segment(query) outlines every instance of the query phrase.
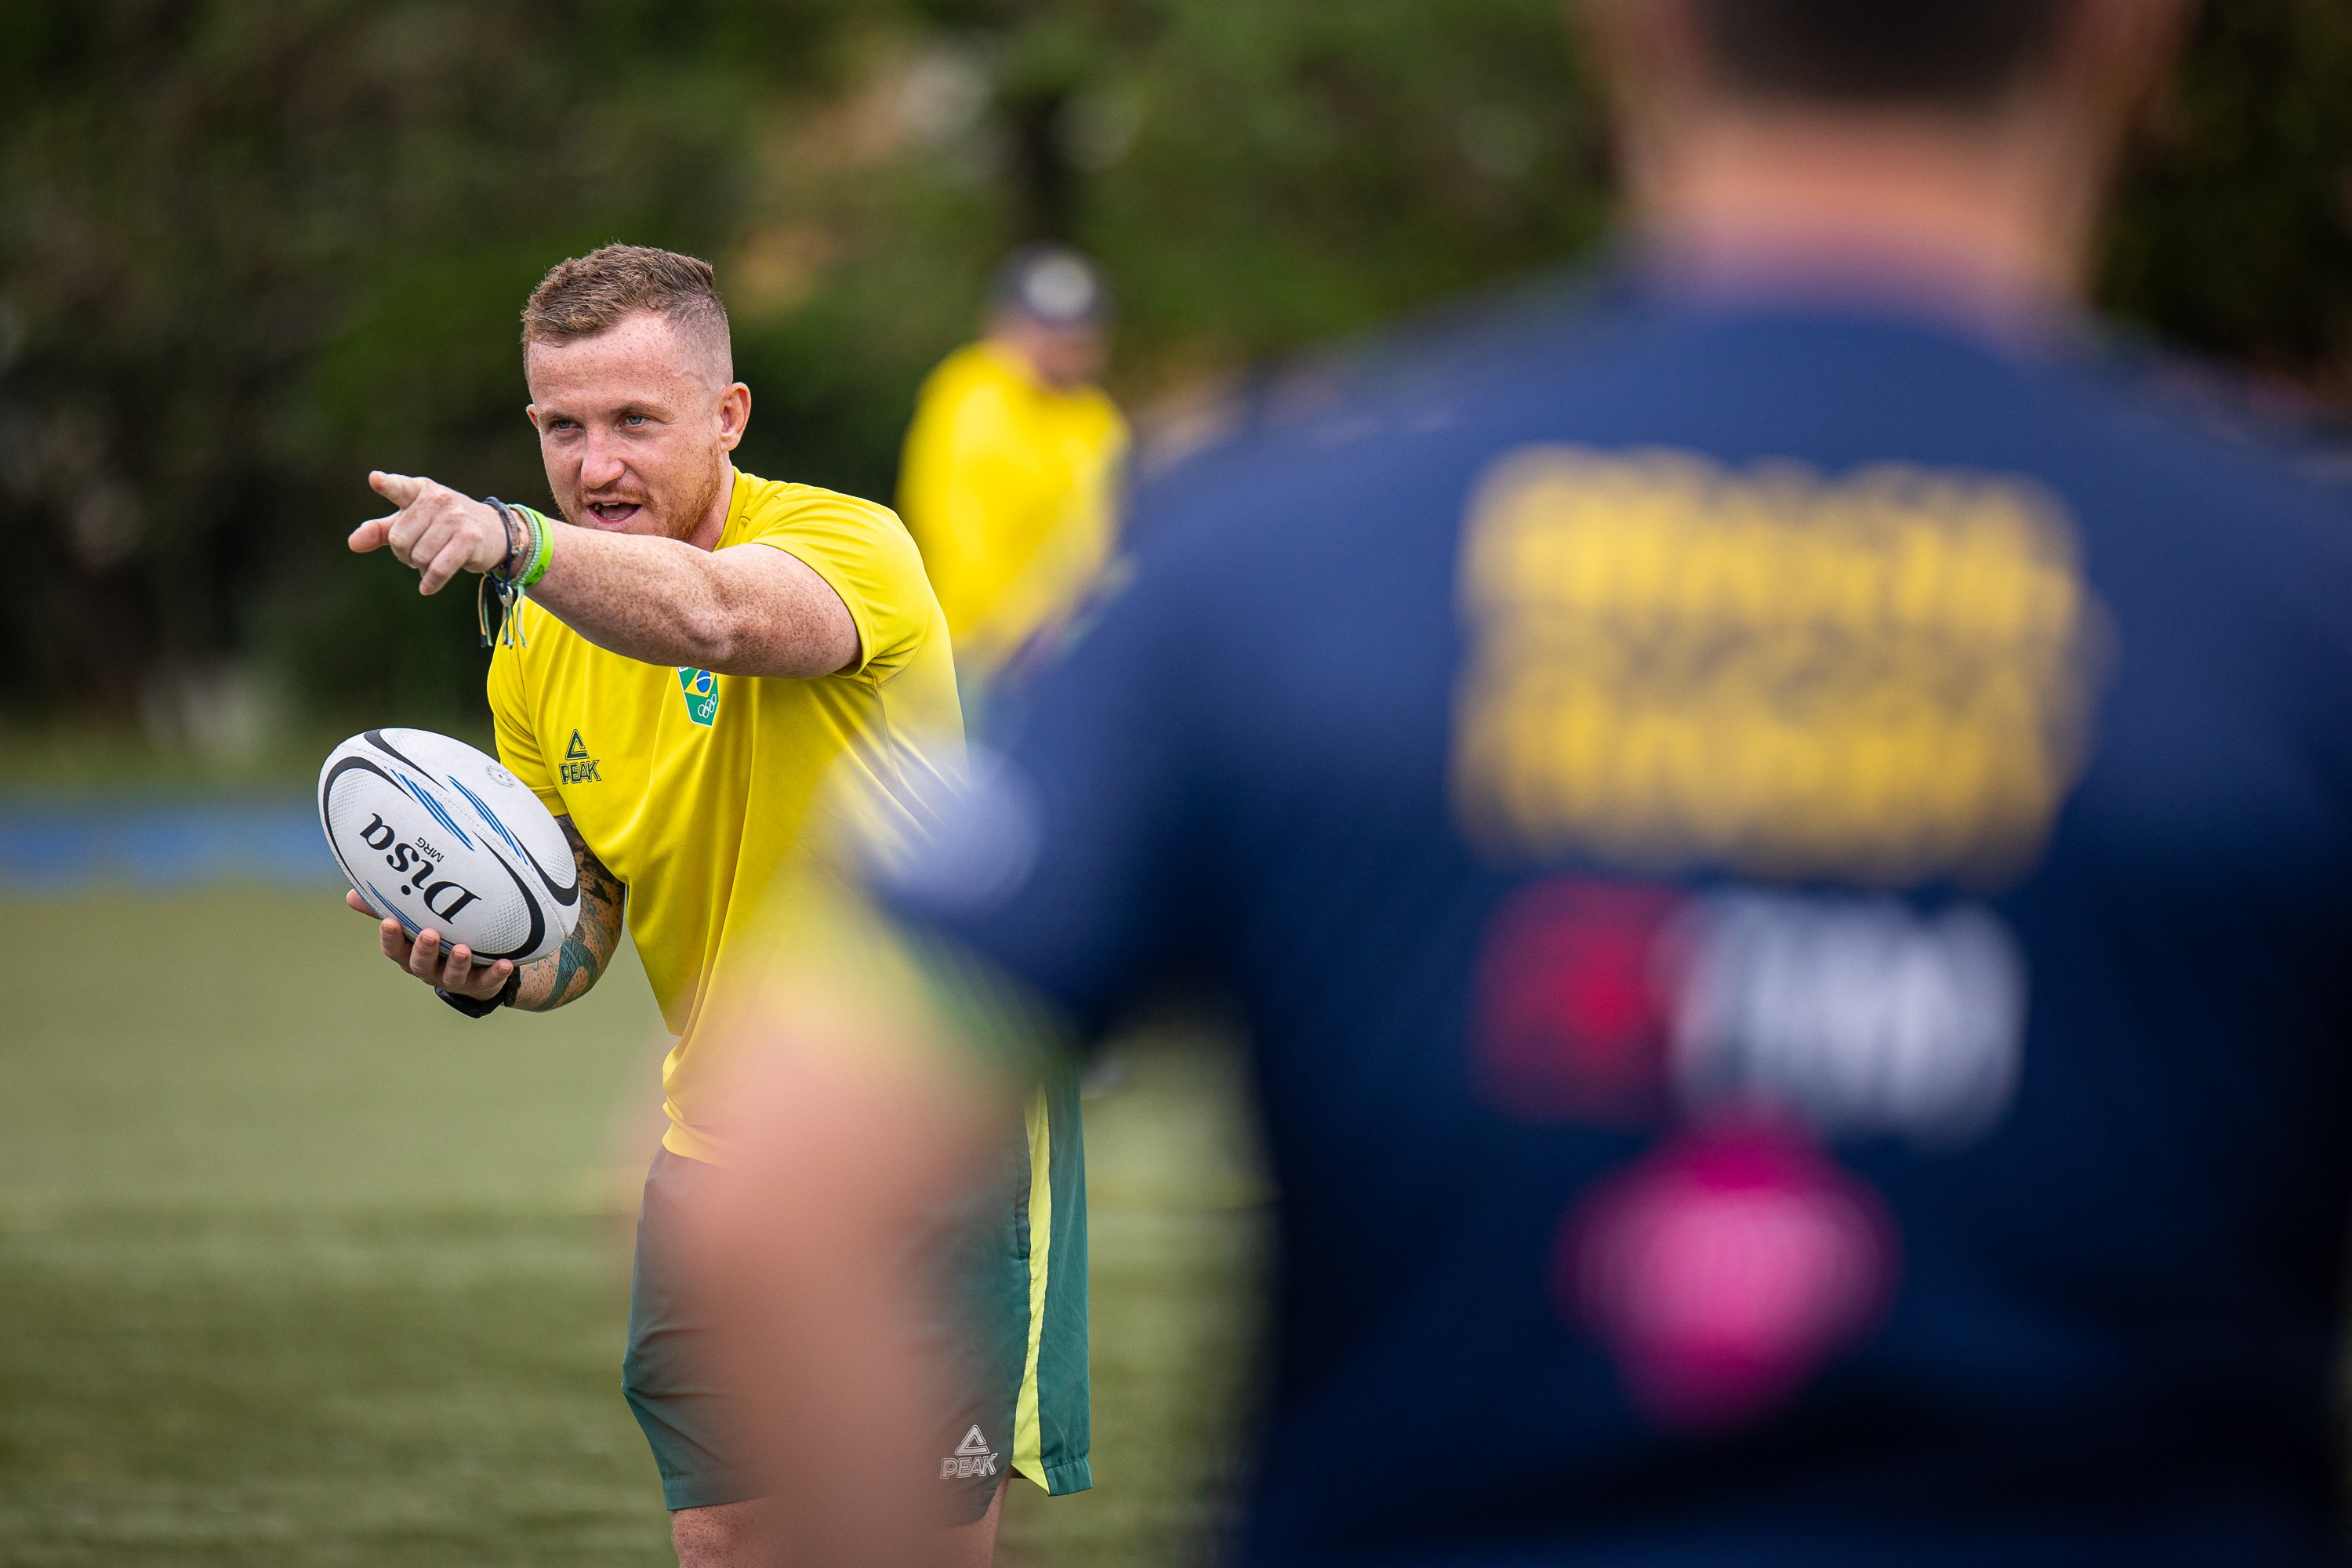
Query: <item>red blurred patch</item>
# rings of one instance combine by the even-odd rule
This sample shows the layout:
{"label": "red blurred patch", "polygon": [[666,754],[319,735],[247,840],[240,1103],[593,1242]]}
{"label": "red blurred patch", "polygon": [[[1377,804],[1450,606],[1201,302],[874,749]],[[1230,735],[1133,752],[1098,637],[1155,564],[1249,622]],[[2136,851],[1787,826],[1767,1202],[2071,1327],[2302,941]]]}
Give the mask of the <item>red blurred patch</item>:
{"label": "red blurred patch", "polygon": [[1755,1420],[1790,1396],[1832,1356],[1872,1328],[1892,1297],[1898,1252],[1892,1220],[1877,1194],[1796,1134],[1773,1123],[1740,1122],[1693,1132],[1654,1152],[1591,1194],[1564,1224],[1555,1255],[1554,1287],[1563,1307],[1609,1345],[1634,1404],[1664,1426],[1717,1430]]}
{"label": "red blurred patch", "polygon": [[1523,889],[1504,905],[1487,930],[1474,993],[1473,1047],[1481,1087],[1496,1108],[1520,1118],[1639,1121],[1654,1115],[1663,1104],[1672,977],[1664,933],[1682,900],[1669,889],[1559,879]]}

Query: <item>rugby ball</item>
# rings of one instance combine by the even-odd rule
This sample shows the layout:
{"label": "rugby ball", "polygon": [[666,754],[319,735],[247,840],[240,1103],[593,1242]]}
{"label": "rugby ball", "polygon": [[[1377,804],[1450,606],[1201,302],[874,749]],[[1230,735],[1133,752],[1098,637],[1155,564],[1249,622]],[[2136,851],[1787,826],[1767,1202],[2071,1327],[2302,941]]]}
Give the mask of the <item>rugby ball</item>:
{"label": "rugby ball", "polygon": [[478,966],[506,958],[520,965],[555,952],[576,926],[580,900],[577,865],[566,836],[539,798],[491,757],[451,737],[409,728],[370,731],[338,745],[320,770],[319,814],[330,847],[351,884],[377,913],[397,920],[412,937],[427,927],[438,932],[445,949],[465,943]]}

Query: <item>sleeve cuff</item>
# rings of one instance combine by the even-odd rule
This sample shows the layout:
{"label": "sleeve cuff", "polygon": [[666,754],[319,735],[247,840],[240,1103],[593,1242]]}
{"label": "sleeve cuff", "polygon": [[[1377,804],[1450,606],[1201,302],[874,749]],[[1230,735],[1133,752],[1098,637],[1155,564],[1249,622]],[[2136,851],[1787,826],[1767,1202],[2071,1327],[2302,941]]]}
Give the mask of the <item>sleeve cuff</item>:
{"label": "sleeve cuff", "polygon": [[841,574],[820,555],[795,547],[790,539],[765,537],[745,542],[780,551],[810,568],[832,590],[851,618],[859,644],[855,666],[840,674],[861,676],[867,674],[877,656],[875,634],[859,595],[849,591],[843,583]]}

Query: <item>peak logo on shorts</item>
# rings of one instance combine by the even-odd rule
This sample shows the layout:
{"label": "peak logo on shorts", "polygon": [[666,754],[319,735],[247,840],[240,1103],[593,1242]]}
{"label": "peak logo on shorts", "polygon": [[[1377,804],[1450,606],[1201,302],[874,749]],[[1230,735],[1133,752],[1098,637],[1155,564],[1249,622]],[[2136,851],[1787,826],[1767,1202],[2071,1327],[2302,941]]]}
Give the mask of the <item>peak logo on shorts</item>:
{"label": "peak logo on shorts", "polygon": [[975,1425],[970,1428],[952,1456],[942,1458],[940,1475],[942,1480],[996,1475],[1000,1455],[991,1449],[979,1426]]}
{"label": "peak logo on shorts", "polygon": [[714,724],[719,704],[719,697],[715,675],[709,671],[686,667],[677,667],[688,719],[696,725],[708,728]]}
{"label": "peak logo on shorts", "polygon": [[591,755],[579,729],[573,729],[564,758],[558,767],[562,784],[573,785],[601,782],[598,759]]}

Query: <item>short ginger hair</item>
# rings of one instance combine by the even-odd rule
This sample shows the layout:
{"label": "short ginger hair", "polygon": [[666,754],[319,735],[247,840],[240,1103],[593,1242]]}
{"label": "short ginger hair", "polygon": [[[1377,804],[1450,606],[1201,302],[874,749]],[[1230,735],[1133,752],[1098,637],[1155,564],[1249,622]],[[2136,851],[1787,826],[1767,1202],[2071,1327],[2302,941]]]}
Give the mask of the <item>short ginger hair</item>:
{"label": "short ginger hair", "polygon": [[732,381],[731,339],[726,309],[718,291],[713,266],[700,258],[651,247],[614,244],[557,263],[534,289],[521,313],[523,344],[564,345],[607,331],[630,315],[643,310],[661,317],[681,341],[714,355],[719,385]]}

